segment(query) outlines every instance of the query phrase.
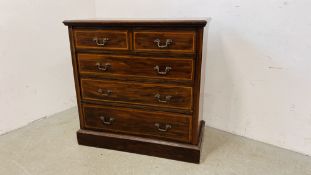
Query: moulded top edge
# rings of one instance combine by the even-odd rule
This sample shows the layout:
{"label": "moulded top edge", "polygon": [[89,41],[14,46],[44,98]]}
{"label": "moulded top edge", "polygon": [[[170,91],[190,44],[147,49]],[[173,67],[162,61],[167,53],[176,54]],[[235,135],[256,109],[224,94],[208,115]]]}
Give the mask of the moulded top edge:
{"label": "moulded top edge", "polygon": [[62,22],[67,26],[82,26],[80,27],[89,26],[139,26],[144,27],[144,26],[148,27],[149,26],[182,26],[186,27],[188,26],[199,27],[203,27],[210,21],[210,17],[206,19],[135,19],[123,20],[125,19],[120,20],[115,19],[111,19],[107,20],[107,19],[103,20],[99,19],[77,20],[66,20]]}

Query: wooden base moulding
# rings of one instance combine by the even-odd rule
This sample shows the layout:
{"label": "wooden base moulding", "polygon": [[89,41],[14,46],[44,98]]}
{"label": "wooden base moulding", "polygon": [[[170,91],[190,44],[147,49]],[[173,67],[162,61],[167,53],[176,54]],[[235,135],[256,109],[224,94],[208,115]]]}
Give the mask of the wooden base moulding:
{"label": "wooden base moulding", "polygon": [[200,163],[200,159],[202,143],[203,141],[205,122],[201,120],[200,125],[199,141],[197,145],[186,144],[166,141],[145,138],[133,136],[123,135],[111,133],[103,132],[99,132],[87,130],[80,129],[77,133],[77,137],[79,145],[83,145],[109,149],[128,152],[141,154],[182,161],[194,163]]}

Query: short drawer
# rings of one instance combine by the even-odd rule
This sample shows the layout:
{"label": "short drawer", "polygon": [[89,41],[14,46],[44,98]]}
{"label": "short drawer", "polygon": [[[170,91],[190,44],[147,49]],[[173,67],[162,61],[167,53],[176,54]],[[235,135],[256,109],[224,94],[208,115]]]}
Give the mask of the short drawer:
{"label": "short drawer", "polygon": [[87,75],[100,74],[105,75],[129,77],[134,76],[149,79],[147,78],[160,79],[166,79],[178,81],[179,80],[192,80],[193,74],[193,60],[188,58],[180,59],[182,58],[154,58],[150,57],[128,56],[105,55],[91,54],[78,54],[79,71],[81,75]]}
{"label": "short drawer", "polygon": [[100,100],[108,102],[129,103],[142,105],[155,106],[184,109],[187,110],[192,110],[192,87],[186,87],[166,85],[143,83],[127,82],[123,82],[104,80],[85,79],[81,79],[81,83],[82,99],[87,100]]}
{"label": "short drawer", "polygon": [[195,50],[195,32],[193,31],[135,31],[134,34],[134,50],[141,51],[163,51],[184,52],[194,52]]}
{"label": "short drawer", "polygon": [[93,29],[95,30],[87,29],[77,29],[75,30],[74,31],[74,36],[75,44],[76,48],[81,49],[89,49],[110,50],[127,50],[129,49],[128,42],[128,31],[126,30],[103,30]]}
{"label": "short drawer", "polygon": [[175,140],[183,142],[189,142],[190,140],[191,116],[170,113],[158,112],[153,112],[131,109],[106,107],[102,106],[88,105],[83,105],[84,119],[84,124],[87,129],[96,130],[116,132],[120,132],[122,133],[161,138],[172,140]]}

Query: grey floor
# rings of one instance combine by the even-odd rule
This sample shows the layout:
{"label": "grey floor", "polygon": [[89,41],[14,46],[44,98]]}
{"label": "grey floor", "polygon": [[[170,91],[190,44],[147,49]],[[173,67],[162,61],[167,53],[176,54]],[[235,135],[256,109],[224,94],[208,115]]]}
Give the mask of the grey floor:
{"label": "grey floor", "polygon": [[206,128],[205,138],[202,163],[199,165],[146,156],[103,149],[94,148],[83,146],[79,146],[76,141],[75,133],[78,128],[78,120],[76,108],[74,108],[44,119],[37,121],[25,127],[1,136],[0,137],[0,175],[112,175],[117,174],[124,175],[128,174],[137,175],[182,175],[186,174],[197,175],[301,175],[311,175],[311,157],[306,156],[296,153],[234,135],[211,128]]}

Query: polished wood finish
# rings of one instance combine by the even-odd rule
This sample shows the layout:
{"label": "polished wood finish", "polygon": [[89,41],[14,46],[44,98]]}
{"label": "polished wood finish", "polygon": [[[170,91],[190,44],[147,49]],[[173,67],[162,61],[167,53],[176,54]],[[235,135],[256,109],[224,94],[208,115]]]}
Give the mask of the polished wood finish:
{"label": "polished wood finish", "polygon": [[[139,110],[123,108],[115,108],[102,106],[88,105],[83,105],[83,109],[85,118],[85,129],[107,131],[136,135],[144,137],[149,137],[161,138],[167,140],[174,140],[189,143],[191,135],[191,121],[192,117],[187,115],[183,115],[171,113],[158,112],[154,112]],[[165,128],[169,126],[169,128]]]}
{"label": "polished wood finish", "polygon": [[[195,31],[134,31],[133,35],[134,37],[134,50],[141,51],[156,51],[160,52],[164,51],[183,52],[194,52],[195,48]],[[166,44],[166,40],[170,39],[171,43]],[[159,39],[159,46],[157,42],[154,41],[158,39]]]}
{"label": "polished wood finish", "polygon": [[[128,40],[128,31],[126,30],[102,30],[104,29],[99,30],[81,29],[77,29],[79,30],[74,30],[75,44],[77,48],[82,49],[80,48],[89,49],[110,50],[127,50],[129,49]],[[107,42],[106,40],[104,44],[103,42],[103,38],[107,38]]]}
{"label": "polished wood finish", "polygon": [[[194,63],[193,59],[183,58],[164,58],[146,57],[126,55],[120,55],[98,54],[78,54],[79,69],[79,73],[83,76],[84,75],[106,75],[124,77],[128,79],[138,77],[143,78],[147,80],[151,78],[152,79],[183,81],[191,81],[193,77],[193,69]],[[164,72],[166,67],[172,68],[165,74],[159,74],[162,72]],[[159,68],[159,72],[155,68],[157,65]]]}
{"label": "polished wood finish", "polygon": [[[156,84],[127,82],[123,82],[103,80],[81,79],[81,87],[82,99],[97,100],[124,103],[130,103],[142,105],[159,106],[171,108],[179,108],[191,110],[192,106],[192,87],[183,87],[177,86]],[[169,99],[166,97],[170,97]]]}
{"label": "polished wood finish", "polygon": [[196,68],[195,73],[195,78],[193,86],[194,90],[193,101],[193,117],[194,115],[193,120],[194,121],[192,129],[193,138],[192,143],[195,144],[199,142],[198,137],[196,137],[199,133],[200,132],[199,125],[201,120],[203,120],[203,96],[204,98],[203,87],[201,90],[201,85],[203,86],[205,85],[201,83],[201,74],[202,68],[201,70],[202,64],[202,57],[203,37],[203,28],[198,28],[197,31],[197,47],[198,45],[197,52]]}
{"label": "polished wood finish", "polygon": [[203,27],[207,24],[207,20],[197,19],[189,19],[185,20],[185,19],[164,20],[108,20],[110,19],[104,20],[100,20],[94,19],[96,20],[66,20],[62,22],[67,26],[76,27],[162,27],[160,28],[167,27],[172,27],[176,28],[180,27],[184,28],[195,27]]}
{"label": "polished wood finish", "polygon": [[143,154],[191,162],[199,163],[204,123],[202,119],[202,103],[203,87],[201,80],[203,29],[208,21],[202,20],[125,20],[121,21],[111,20],[70,20],[63,23],[68,26],[70,39],[72,59],[81,127],[77,134],[79,144],[106,148]]}
{"label": "polished wood finish", "polygon": [[92,146],[96,147],[116,150],[147,155],[165,158],[171,159],[193,163],[200,163],[201,157],[201,153],[204,135],[204,128],[205,124],[202,120],[200,127],[200,132],[198,138],[198,143],[194,145],[190,144],[178,143],[174,142],[151,139],[134,136],[104,132],[99,132],[90,130],[86,130],[80,129],[77,133],[78,143],[82,145]]}
{"label": "polished wood finish", "polygon": [[74,43],[74,39],[72,26],[68,28],[69,33],[70,47],[72,58],[73,73],[74,77],[76,93],[77,104],[78,108],[80,124],[80,128],[83,129],[84,127],[84,122],[83,118],[82,105],[81,100],[82,102],[80,90],[79,78],[80,78],[78,72],[77,74],[78,70],[76,55],[76,49]]}

